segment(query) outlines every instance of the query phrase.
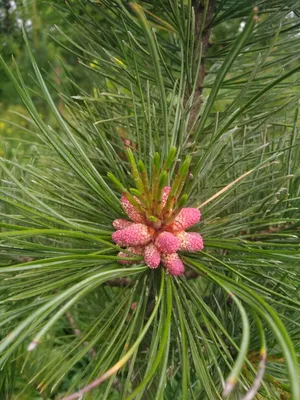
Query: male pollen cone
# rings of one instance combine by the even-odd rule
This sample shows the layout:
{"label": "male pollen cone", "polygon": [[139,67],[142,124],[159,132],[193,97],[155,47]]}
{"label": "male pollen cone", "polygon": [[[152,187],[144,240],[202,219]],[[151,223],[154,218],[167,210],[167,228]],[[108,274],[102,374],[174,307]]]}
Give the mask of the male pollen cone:
{"label": "male pollen cone", "polygon": [[118,230],[124,229],[134,224],[134,222],[123,219],[117,219],[113,221],[113,224],[112,224],[115,229]]}
{"label": "male pollen cone", "polygon": [[154,243],[149,243],[145,248],[144,255],[144,259],[146,264],[151,268],[156,268],[159,266],[161,259],[159,250],[157,248]]}
{"label": "male pollen cone", "polygon": [[177,253],[172,253],[174,254],[163,254],[162,257],[162,262],[164,266],[168,271],[171,275],[178,276],[183,274],[184,272],[184,266],[182,262]]}
{"label": "male pollen cone", "polygon": [[172,233],[164,231],[157,236],[155,243],[159,250],[165,253],[170,254],[174,253],[179,249],[180,243],[179,239],[172,234]]}
{"label": "male pollen cone", "polygon": [[[145,221],[144,217],[140,214],[128,200],[125,196],[122,196],[121,201],[120,200],[122,207],[131,220],[137,223],[144,223]],[[139,200],[135,195],[134,197],[137,202],[139,202]]]}
{"label": "male pollen cone", "polygon": [[178,248],[182,251],[195,252],[199,251],[203,249],[203,241],[202,237],[199,233],[193,232],[189,232],[181,231],[177,233],[176,234],[176,238],[177,237],[180,243],[180,248]]}
{"label": "male pollen cone", "polygon": [[[123,258],[130,258],[134,256],[135,255],[143,255],[144,253],[144,247],[140,246],[135,246],[137,247],[130,246],[132,247],[127,247],[127,249],[126,250],[132,254],[125,253],[121,251],[121,252],[118,253],[118,257]],[[125,265],[129,265],[135,262],[132,260],[119,260],[120,263]]]}
{"label": "male pollen cone", "polygon": [[112,234],[112,238],[118,245],[123,246],[135,246],[144,245],[150,242],[154,231],[152,228],[140,223],[136,223],[138,224],[133,224],[126,228],[121,230],[118,230]]}
{"label": "male pollen cone", "polygon": [[182,208],[182,209],[178,215],[175,219],[172,225],[173,230],[185,230],[189,228],[200,221],[201,214],[199,210],[196,208]]}

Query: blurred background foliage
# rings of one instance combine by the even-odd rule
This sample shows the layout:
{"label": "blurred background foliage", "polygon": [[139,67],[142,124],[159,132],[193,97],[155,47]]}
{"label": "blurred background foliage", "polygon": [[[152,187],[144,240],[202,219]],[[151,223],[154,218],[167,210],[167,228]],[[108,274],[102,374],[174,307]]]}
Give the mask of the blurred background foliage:
{"label": "blurred background foliage", "polygon": [[[64,69],[70,72],[78,84],[83,87],[88,87],[90,83],[87,74],[84,70],[78,71],[78,57],[62,47],[65,39],[61,37],[61,45],[58,45],[52,37],[56,31],[55,25],[64,26],[64,31],[72,36],[72,24],[75,18],[65,7],[63,1],[57,0],[49,2],[37,0],[0,0],[0,53],[11,67],[13,63],[12,58],[14,58],[31,91],[35,103],[38,107],[41,115],[52,122],[48,108],[35,90],[35,83],[32,73],[31,64],[22,34],[22,25],[25,29],[35,58],[41,69],[59,85],[64,75]],[[33,143],[36,139],[29,132],[30,125],[21,115],[26,115],[26,110],[12,83],[7,77],[2,66],[0,66],[0,134],[1,138],[0,145],[0,155],[13,159],[17,154],[19,160],[26,154],[34,154],[35,148]],[[62,103],[57,93],[53,90],[53,98],[61,112],[64,112]],[[77,14],[81,15],[83,11],[76,0],[69,3]],[[97,17],[101,20],[101,14]]]}

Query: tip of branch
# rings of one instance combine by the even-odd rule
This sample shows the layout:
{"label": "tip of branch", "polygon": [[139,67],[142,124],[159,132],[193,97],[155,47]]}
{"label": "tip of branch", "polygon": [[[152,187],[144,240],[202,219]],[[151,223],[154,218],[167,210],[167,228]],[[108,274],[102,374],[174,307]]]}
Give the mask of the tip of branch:
{"label": "tip of branch", "polygon": [[28,351],[32,351],[38,346],[39,342],[40,341],[33,340],[29,345],[27,349]]}
{"label": "tip of branch", "polygon": [[137,4],[133,2],[129,2],[129,6],[132,10],[137,11],[139,11],[140,6]]}
{"label": "tip of branch", "polygon": [[234,388],[236,384],[236,381],[232,380],[228,380],[230,381],[225,382],[225,386],[223,392],[223,396],[225,397],[229,395],[232,391]]}

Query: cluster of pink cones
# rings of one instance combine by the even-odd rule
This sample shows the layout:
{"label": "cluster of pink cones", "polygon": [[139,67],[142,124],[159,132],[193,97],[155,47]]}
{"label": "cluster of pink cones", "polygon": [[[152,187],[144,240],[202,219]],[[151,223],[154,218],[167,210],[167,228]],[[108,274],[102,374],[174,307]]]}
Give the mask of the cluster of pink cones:
{"label": "cluster of pink cones", "polygon": [[[130,260],[125,260],[133,255],[139,255],[143,257],[146,264],[151,268],[157,268],[161,263],[168,271],[171,275],[182,275],[184,272],[184,265],[176,251],[199,252],[203,247],[203,241],[201,235],[195,232],[184,231],[200,221],[200,211],[195,208],[182,208],[174,215],[174,219],[168,218],[165,223],[163,215],[155,221],[149,220],[132,205],[124,195],[121,199],[121,205],[131,221],[123,219],[117,219],[113,221],[113,225],[116,230],[111,237],[118,245],[126,248],[126,250],[132,254],[121,252],[117,255],[121,258],[120,263],[127,264],[131,264],[136,261]],[[160,208],[163,210],[167,202],[171,187],[165,186],[162,193],[161,204]],[[135,200],[139,203],[139,199],[135,196]]]}

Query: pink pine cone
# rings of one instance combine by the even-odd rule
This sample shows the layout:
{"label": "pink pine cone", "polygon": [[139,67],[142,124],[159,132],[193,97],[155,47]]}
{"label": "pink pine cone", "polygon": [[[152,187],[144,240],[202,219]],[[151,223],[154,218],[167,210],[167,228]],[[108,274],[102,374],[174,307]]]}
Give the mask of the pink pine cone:
{"label": "pink pine cone", "polygon": [[160,255],[160,253],[156,246],[155,247],[154,243],[149,243],[145,248],[144,257],[145,263],[151,268],[157,268],[159,265],[161,260]]}
{"label": "pink pine cone", "polygon": [[[144,253],[144,249],[142,246],[139,246],[135,247],[128,247],[126,250],[133,254],[128,254],[123,252],[119,252],[118,255],[118,257],[123,258],[129,258],[133,256],[134,255],[143,255]],[[131,260],[119,260],[119,263],[126,265],[129,265],[134,263],[137,261]]]}
{"label": "pink pine cone", "polygon": [[137,223],[139,224],[134,224],[122,230],[118,230],[112,234],[112,239],[120,246],[136,246],[145,245],[151,241],[152,235],[154,231],[153,229],[143,224]]}
{"label": "pink pine cone", "polygon": [[179,248],[180,244],[179,239],[172,234],[173,233],[167,232],[166,231],[159,234],[155,242],[156,245],[161,252],[169,254],[176,253],[176,252]]}
{"label": "pink pine cone", "polygon": [[[203,246],[203,240],[200,234],[193,232],[184,231],[200,221],[201,214],[199,210],[195,208],[182,208],[176,218],[171,222],[166,222],[167,215],[162,211],[166,204],[171,190],[170,186],[165,186],[163,192],[160,205],[157,209],[159,224],[146,215],[149,210],[143,215],[131,204],[124,195],[121,199],[121,204],[131,221],[124,219],[117,219],[113,221],[113,226],[116,230],[112,235],[112,239],[120,246],[125,247],[130,254],[123,251],[119,252],[118,256],[123,259],[118,262],[126,265],[133,264],[135,260],[125,260],[134,255],[139,255],[143,257],[144,261],[148,267],[153,269],[158,268],[161,262],[166,269],[171,275],[178,276],[184,274],[184,265],[177,253],[178,250],[193,252],[202,250]],[[141,204],[138,198],[134,196],[137,202]]]}
{"label": "pink pine cone", "polygon": [[[145,221],[144,217],[135,209],[133,205],[129,202],[125,196],[122,196],[121,200],[120,200],[122,207],[131,220],[137,223],[144,223]],[[138,200],[136,197],[135,199],[138,201]]]}
{"label": "pink pine cone", "polygon": [[199,210],[196,208],[182,208],[182,209],[176,218],[171,227],[175,230],[184,230],[192,226],[200,221],[201,214]]}
{"label": "pink pine cone", "polygon": [[184,272],[184,266],[182,262],[177,253],[172,253],[174,254],[162,254],[162,262],[164,266],[168,271],[171,275],[178,276],[183,274]]}
{"label": "pink pine cone", "polygon": [[189,232],[181,231],[176,234],[176,236],[179,240],[180,244],[180,250],[185,251],[191,252],[195,252],[199,251],[203,249],[203,241],[202,237],[199,233],[193,232]]}
{"label": "pink pine cone", "polygon": [[123,219],[115,219],[112,224],[115,229],[117,230],[121,230],[126,228],[133,224],[134,222]]}

